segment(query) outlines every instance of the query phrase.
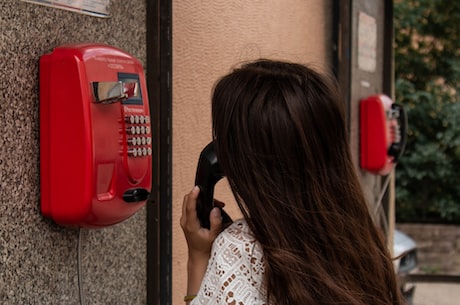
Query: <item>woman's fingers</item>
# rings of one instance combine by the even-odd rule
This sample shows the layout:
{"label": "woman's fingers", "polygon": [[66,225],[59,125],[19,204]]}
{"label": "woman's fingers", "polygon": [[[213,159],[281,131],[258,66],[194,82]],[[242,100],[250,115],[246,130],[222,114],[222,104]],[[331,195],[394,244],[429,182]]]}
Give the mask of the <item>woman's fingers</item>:
{"label": "woman's fingers", "polygon": [[197,216],[196,207],[196,201],[198,197],[200,190],[198,186],[195,186],[191,191],[191,192],[184,196],[183,204],[182,209],[182,215],[180,221],[181,227],[185,230],[190,231],[195,229],[196,230],[200,228],[200,223]]}
{"label": "woman's fingers", "polygon": [[222,230],[222,218],[221,209],[217,207],[215,207],[211,210],[210,215],[210,233],[212,238],[214,239],[219,235]]}
{"label": "woman's fingers", "polygon": [[184,196],[182,211],[182,215],[180,219],[180,224],[183,230],[189,247],[189,254],[193,255],[197,253],[201,255],[205,252],[208,256],[212,244],[215,239],[221,232],[223,227],[222,220],[223,213],[221,209],[225,204],[217,200],[214,201],[215,206],[211,211],[209,215],[210,225],[210,229],[203,228],[197,215],[196,207],[198,198],[200,191],[199,187],[195,186],[189,193]]}

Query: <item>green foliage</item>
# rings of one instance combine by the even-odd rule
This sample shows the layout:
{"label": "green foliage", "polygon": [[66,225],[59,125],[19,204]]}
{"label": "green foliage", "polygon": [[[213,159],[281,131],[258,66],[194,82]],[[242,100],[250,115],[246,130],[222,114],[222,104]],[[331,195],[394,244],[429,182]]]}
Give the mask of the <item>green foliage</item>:
{"label": "green foliage", "polygon": [[460,48],[460,1],[430,0],[400,0],[395,2],[394,9],[395,43],[396,77],[411,81],[417,90],[423,90],[429,81],[433,80],[442,79],[449,85],[458,88],[460,72],[459,52]]}
{"label": "green foliage", "polygon": [[400,161],[396,173],[397,221],[460,222],[460,105],[459,101],[460,81],[460,1],[424,0],[402,0],[395,2],[394,9],[395,40],[396,100],[405,106],[409,119],[408,141],[405,154]]}

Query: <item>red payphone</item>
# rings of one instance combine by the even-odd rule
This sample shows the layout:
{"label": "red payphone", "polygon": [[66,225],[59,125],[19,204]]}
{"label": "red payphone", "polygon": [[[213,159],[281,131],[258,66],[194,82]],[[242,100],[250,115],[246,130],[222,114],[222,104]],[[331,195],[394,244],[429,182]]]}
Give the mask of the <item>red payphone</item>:
{"label": "red payphone", "polygon": [[40,58],[40,169],[41,211],[44,216],[51,218],[59,225],[85,227],[102,227],[115,224],[128,218],[145,205],[151,191],[152,143],[149,106],[143,68],[138,60],[121,50],[104,44],[73,44],[60,46]]}
{"label": "red payphone", "polygon": [[382,94],[378,95],[373,95],[365,98],[360,101],[360,165],[362,169],[380,175],[386,175],[390,173],[399,158],[403,153],[406,141],[407,116],[402,106],[393,102],[388,96]]}

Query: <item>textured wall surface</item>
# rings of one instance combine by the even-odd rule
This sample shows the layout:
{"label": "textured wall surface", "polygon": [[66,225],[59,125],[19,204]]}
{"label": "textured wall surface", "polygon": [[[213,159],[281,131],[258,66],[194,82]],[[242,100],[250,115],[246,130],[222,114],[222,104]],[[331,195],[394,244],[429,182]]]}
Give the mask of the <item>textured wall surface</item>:
{"label": "textured wall surface", "polygon": [[[124,0],[111,0],[111,18],[103,19],[22,2],[17,0],[1,0],[0,5],[0,165],[0,304],[79,304],[77,268],[77,250],[78,230],[60,227],[41,217],[39,210],[39,139],[38,58],[60,44],[78,42],[98,42],[107,43],[125,50],[145,62],[145,0],[130,0],[128,8]],[[96,230],[83,229],[81,239],[82,269],[82,291],[87,304],[146,304],[146,298],[146,261],[145,208],[131,218],[115,226]]]}
{"label": "textured wall surface", "polygon": [[[179,223],[183,195],[193,187],[196,165],[200,151],[211,140],[210,96],[213,85],[217,78],[230,71],[231,67],[241,62],[262,57],[310,63],[322,70],[331,66],[332,50],[332,1],[314,0],[262,0],[251,1],[239,0],[229,1],[225,0],[205,1],[190,0],[192,1],[173,1],[173,239],[173,304],[180,304],[186,289],[186,266],[187,249]],[[232,216],[238,217],[233,201],[225,181],[219,183],[215,193],[216,197],[227,203],[227,208]]]}
{"label": "textured wall surface", "polygon": [[418,272],[432,274],[443,274],[460,275],[460,226],[456,225],[417,224],[397,224],[397,228],[414,239],[417,244],[418,250]]}

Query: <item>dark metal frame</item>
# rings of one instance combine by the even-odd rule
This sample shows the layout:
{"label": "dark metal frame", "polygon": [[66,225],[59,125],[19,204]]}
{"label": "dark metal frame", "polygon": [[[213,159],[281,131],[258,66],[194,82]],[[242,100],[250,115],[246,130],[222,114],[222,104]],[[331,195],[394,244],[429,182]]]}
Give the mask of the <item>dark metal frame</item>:
{"label": "dark metal frame", "polygon": [[338,82],[346,104],[348,127],[350,127],[350,118],[351,104],[350,100],[351,90],[351,69],[350,65],[351,59],[351,10],[352,0],[335,0],[333,6],[333,29],[334,27],[333,40],[334,49],[333,60],[334,72]]}
{"label": "dark metal frame", "polygon": [[146,0],[147,58],[146,75],[152,120],[153,149],[154,153],[153,164],[153,174],[152,195],[147,207],[147,304],[172,304],[172,290],[171,286],[172,268],[172,159],[171,123],[172,118],[172,0]]}

